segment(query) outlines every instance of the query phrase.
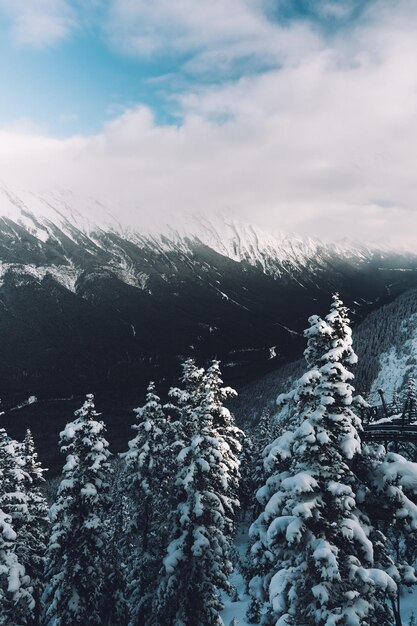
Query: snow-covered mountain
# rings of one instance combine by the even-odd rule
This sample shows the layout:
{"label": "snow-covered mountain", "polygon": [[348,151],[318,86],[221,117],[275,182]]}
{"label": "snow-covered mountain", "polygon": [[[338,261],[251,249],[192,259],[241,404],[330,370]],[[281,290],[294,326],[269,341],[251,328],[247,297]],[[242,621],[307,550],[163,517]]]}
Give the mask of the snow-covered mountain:
{"label": "snow-covered mountain", "polygon": [[[201,363],[215,356],[221,359],[226,381],[239,387],[299,355],[303,347],[302,331],[310,314],[327,312],[331,293],[338,289],[358,321],[406,290],[417,285],[417,255],[367,248],[346,243],[332,244],[263,232],[251,225],[197,217],[149,233],[125,228],[109,211],[97,203],[76,198],[70,193],[37,195],[0,188],[0,344],[3,348],[0,363],[1,396],[5,410],[22,405],[32,396],[48,401],[93,391],[112,406],[117,434],[124,414],[119,400],[134,396],[138,402],[148,380],[154,378],[165,388],[178,375],[181,361],[192,354]],[[45,415],[45,406],[33,402],[19,411],[19,415]],[[19,427],[12,415],[10,428]],[[54,405],[54,420],[61,409]]]}
{"label": "snow-covered mountain", "polygon": [[74,197],[71,192],[36,194],[0,187],[0,339],[7,362],[0,370],[4,381],[3,398],[32,394],[40,395],[69,393],[75,388],[130,385],[139,380],[142,387],[150,375],[168,379],[182,358],[189,353],[203,360],[217,354],[235,383],[247,380],[298,353],[302,345],[300,334],[310,313],[325,311],[332,291],[339,290],[358,318],[417,283],[417,256],[346,244],[331,244],[262,232],[254,226],[198,217],[162,229],[162,233],[139,232],[124,227],[110,211],[98,203]]}
{"label": "snow-covered mountain", "polygon": [[[114,255],[112,270],[119,271],[121,280],[143,287],[144,277],[128,271],[129,260],[124,249],[113,245],[108,246],[110,234],[145,248],[155,248],[162,254],[173,250],[188,254],[197,246],[203,245],[236,262],[243,262],[262,269],[264,273],[280,278],[306,273],[306,269],[314,262],[316,272],[323,269],[336,259],[340,258],[353,264],[360,264],[374,258],[399,257],[405,260],[405,268],[395,266],[396,271],[408,271],[416,265],[416,256],[407,254],[396,255],[393,251],[367,247],[349,242],[325,243],[318,240],[285,235],[278,232],[266,232],[250,224],[246,224],[216,216],[209,218],[199,215],[180,218],[176,225],[162,224],[155,230],[139,231],[123,225],[111,211],[98,201],[75,197],[71,191],[37,194],[26,191],[15,192],[0,184],[0,218],[9,229],[14,224],[24,229],[39,242],[64,245],[66,237],[96,256],[98,247]],[[63,285],[68,286],[66,258],[61,266]],[[59,271],[55,269],[55,278],[60,281]]]}

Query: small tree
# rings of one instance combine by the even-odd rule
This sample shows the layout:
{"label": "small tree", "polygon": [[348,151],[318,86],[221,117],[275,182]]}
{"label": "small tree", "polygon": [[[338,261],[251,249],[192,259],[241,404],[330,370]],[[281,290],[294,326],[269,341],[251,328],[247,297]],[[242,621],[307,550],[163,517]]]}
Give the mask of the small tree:
{"label": "small tree", "polygon": [[239,456],[240,460],[240,469],[241,477],[239,493],[239,498],[241,509],[242,518],[244,520],[249,509],[250,515],[252,516],[251,510],[253,506],[253,496],[255,489],[255,478],[254,474],[255,468],[255,447],[251,437],[247,434],[242,442],[242,448]]}
{"label": "small tree", "polygon": [[400,403],[398,395],[398,392],[396,387],[394,387],[392,395],[392,398],[390,406],[390,411],[392,415],[398,415],[400,412]]}
{"label": "small tree", "polygon": [[24,626],[32,624],[36,605],[30,577],[27,573],[20,557],[25,547],[25,537],[20,532],[24,526],[28,512],[26,496],[24,486],[25,474],[22,468],[21,460],[18,455],[18,444],[9,437],[4,429],[0,429],[0,626]]}
{"label": "small tree", "polygon": [[167,420],[159,397],[155,392],[155,385],[151,382],[148,387],[145,406],[135,409],[138,421],[133,427],[136,431],[136,435],[129,443],[129,451],[125,454],[126,470],[124,485],[133,505],[128,533],[130,533],[132,546],[130,556],[128,560],[129,584],[130,624],[134,626],[148,622],[151,618],[152,602],[157,582],[157,577],[166,546],[163,531],[168,511],[167,502],[169,474],[166,462],[167,431]]}
{"label": "small tree", "polygon": [[33,624],[38,624],[40,619],[40,601],[44,583],[44,576],[46,545],[49,529],[48,506],[45,498],[40,488],[44,482],[43,475],[45,471],[39,461],[31,431],[27,430],[21,451],[23,463],[23,486],[26,498],[26,504],[27,510],[19,534],[21,539],[19,543],[18,552],[19,558],[24,565],[27,573],[30,577],[33,590],[33,596],[36,603],[33,616]]}
{"label": "small tree", "polygon": [[403,419],[409,422],[414,422],[417,418],[417,395],[416,384],[415,380],[413,376],[409,376],[407,380],[406,392],[406,396],[403,411]]}
{"label": "small tree", "polygon": [[52,530],[47,552],[46,587],[43,597],[44,609],[44,621],[46,626],[66,626],[70,625],[98,626],[103,622],[102,607],[105,587],[106,553],[108,538],[104,515],[109,505],[109,458],[108,443],[104,437],[105,427],[102,421],[97,421],[93,395],[87,395],[85,403],[75,414],[76,419],[68,424],[60,436],[61,450],[67,456],[56,502],[51,509]]}

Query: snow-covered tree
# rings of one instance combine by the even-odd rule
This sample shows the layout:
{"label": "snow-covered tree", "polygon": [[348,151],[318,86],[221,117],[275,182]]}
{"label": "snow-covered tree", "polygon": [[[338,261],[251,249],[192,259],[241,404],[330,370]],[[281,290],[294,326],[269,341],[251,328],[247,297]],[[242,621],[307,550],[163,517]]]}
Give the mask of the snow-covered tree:
{"label": "snow-covered tree", "polygon": [[126,468],[124,484],[133,504],[128,532],[132,541],[131,553],[128,561],[129,585],[130,624],[134,626],[149,622],[156,585],[157,577],[163,557],[163,551],[166,547],[164,540],[164,528],[168,511],[167,504],[169,489],[169,476],[166,462],[167,434],[167,420],[159,397],[155,392],[155,385],[151,382],[148,387],[145,406],[135,409],[137,422],[133,427],[136,431],[136,435],[129,443],[129,451],[125,454]]}
{"label": "snow-covered tree", "polygon": [[126,494],[126,476],[124,459],[118,457],[112,464],[112,470],[110,492],[111,505],[107,519],[107,523],[109,540],[106,552],[107,558],[107,585],[106,600],[103,612],[104,617],[103,626],[127,626],[129,619],[129,612],[127,586],[128,572],[128,559],[133,547],[131,532],[132,505],[129,498]]}
{"label": "snow-covered tree", "polygon": [[185,388],[170,394],[178,399],[179,431],[182,437],[182,447],[177,458],[177,472],[175,480],[176,506],[171,517],[171,538],[165,558],[155,605],[156,623],[168,626],[220,626],[222,622],[219,613],[222,607],[219,589],[230,591],[229,575],[232,569],[230,536],[233,528],[233,520],[237,506],[236,495],[239,462],[234,450],[239,451],[239,442],[235,440],[236,433],[231,416],[221,400],[231,393],[222,387],[217,362],[207,373],[196,367],[193,362],[187,361],[184,367],[183,381]]}
{"label": "snow-covered tree", "polygon": [[60,435],[61,451],[67,455],[56,501],[51,510],[52,530],[47,552],[46,587],[43,595],[44,611],[44,622],[46,626],[100,626],[103,622],[102,610],[105,590],[105,580],[108,537],[104,516],[109,504],[109,458],[108,443],[104,437],[105,427],[103,421],[97,421],[93,395],[87,395],[85,403],[75,414],[75,420],[69,423]]}
{"label": "snow-covered tree", "polygon": [[211,416],[213,423],[213,434],[226,444],[223,450],[224,457],[223,461],[227,469],[228,485],[227,490],[228,500],[232,506],[227,517],[233,522],[229,526],[229,536],[232,537],[235,529],[234,525],[235,513],[240,504],[238,497],[241,478],[240,473],[240,458],[244,434],[235,424],[234,419],[229,409],[225,406],[225,402],[238,394],[234,389],[228,386],[224,386],[220,369],[220,361],[213,359],[204,376],[204,396],[202,407],[206,414]]}
{"label": "snow-covered tree", "polygon": [[390,409],[391,415],[398,415],[400,412],[400,403],[397,389],[398,388],[394,387],[392,395],[392,401],[391,399]]}
{"label": "snow-covered tree", "polygon": [[31,431],[28,428],[23,443],[22,452],[24,460],[24,468],[30,480],[29,484],[38,486],[44,482],[44,478],[43,476],[46,470],[44,469],[39,461]]}
{"label": "snow-covered tree", "polygon": [[0,626],[25,626],[33,623],[36,605],[32,583],[30,578],[21,559],[21,555],[24,551],[26,536],[22,534],[28,510],[24,483],[26,476],[22,466],[22,461],[18,453],[18,444],[9,437],[4,429],[0,429]]}
{"label": "snow-covered tree", "polygon": [[240,462],[240,474],[241,476],[239,494],[239,498],[242,516],[244,518],[253,505],[253,497],[255,490],[255,478],[254,473],[255,469],[256,449],[252,439],[247,433],[242,442],[242,448],[239,456]]}
{"label": "snow-covered tree", "polygon": [[409,376],[407,381],[404,406],[403,411],[403,419],[407,419],[407,421],[412,422],[416,421],[417,417],[417,395],[416,384],[415,380],[413,376]]}
{"label": "snow-covered tree", "polygon": [[353,468],[355,458],[361,454],[360,421],[351,409],[353,399],[351,381],[353,376],[347,367],[356,362],[346,310],[337,295],[323,324],[317,325],[322,336],[316,342],[319,350],[307,354],[307,364],[315,366],[298,383],[309,390],[296,405],[298,412],[292,422],[294,430],[283,434],[280,445],[271,448],[265,462],[271,464],[271,476],[257,495],[265,507],[250,532],[255,540],[251,551],[258,564],[258,572],[251,582],[252,595],[259,601],[266,600],[269,607],[262,623],[280,626],[313,626],[332,625],[367,626],[392,623],[391,611],[386,602],[387,595],[393,597],[397,588],[398,572],[385,550],[383,535],[374,529],[362,501],[366,490]]}
{"label": "snow-covered tree", "polygon": [[38,624],[40,619],[40,600],[44,582],[44,576],[46,545],[49,529],[48,506],[41,489],[44,480],[43,475],[45,471],[39,461],[31,432],[28,429],[21,450],[21,458],[23,462],[23,485],[26,502],[26,512],[19,530],[19,540],[17,550],[18,556],[31,580],[35,602],[35,607],[33,613],[33,624]]}
{"label": "snow-covered tree", "polygon": [[416,574],[414,568],[417,556],[417,541],[416,537],[417,523],[417,463],[410,462],[401,455],[385,451],[384,447],[372,444],[363,447],[363,454],[357,458],[355,470],[363,478],[366,489],[362,491],[362,506],[366,508],[375,528],[384,534],[384,542],[393,558],[398,575],[396,579],[398,586],[398,591],[395,598],[391,598],[391,601],[396,623],[400,623],[400,608],[401,586],[411,587],[417,583]]}
{"label": "snow-covered tree", "polygon": [[[264,450],[258,450],[255,475],[256,492],[254,511],[257,518],[273,493],[273,487],[263,487],[270,477],[278,472],[287,471],[291,462],[294,439],[294,433],[303,416],[308,415],[316,409],[318,404],[317,398],[314,393],[321,376],[318,368],[322,365],[322,357],[329,345],[331,334],[331,328],[328,323],[318,316],[314,315],[308,319],[309,327],[303,332],[307,340],[307,347],[304,353],[305,360],[311,369],[298,379],[289,393],[278,395],[277,402],[279,411],[275,419],[281,428],[274,428],[280,434],[270,442],[264,441]],[[248,584],[254,589],[254,582],[274,575],[275,563],[262,539],[260,532],[261,528],[258,524],[254,524],[251,531],[247,559],[244,566],[244,575]],[[252,594],[247,615],[249,623],[258,623],[261,605],[265,598],[264,593],[259,591]]]}

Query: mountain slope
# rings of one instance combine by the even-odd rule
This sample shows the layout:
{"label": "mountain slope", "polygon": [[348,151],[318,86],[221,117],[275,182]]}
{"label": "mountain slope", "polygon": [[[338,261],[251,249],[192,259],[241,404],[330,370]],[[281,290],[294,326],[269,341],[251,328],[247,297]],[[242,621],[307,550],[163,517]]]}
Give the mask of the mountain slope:
{"label": "mountain slope", "polygon": [[358,319],[411,286],[417,285],[417,258],[412,255],[284,238],[278,239],[245,225],[211,223],[200,218],[194,221],[197,234],[168,230],[165,235],[154,236],[126,230],[108,213],[105,227],[100,228],[81,214],[84,209],[91,215],[91,210],[69,194],[40,197],[29,194],[18,195],[3,189],[0,198],[0,330],[3,357],[0,367],[3,400],[8,407],[33,394],[41,398],[60,397],[92,390],[98,392],[123,392],[135,388],[143,389],[150,376],[168,384],[178,372],[180,361],[190,354],[201,360],[216,356],[222,359],[227,380],[239,385],[298,355],[303,345],[301,334],[310,312],[325,313],[331,292],[338,289]]}
{"label": "mountain slope", "polygon": [[[300,355],[305,343],[301,334],[310,313],[326,314],[332,291],[339,290],[357,322],[410,287],[417,286],[417,256],[348,245],[331,245],[262,233],[251,226],[196,219],[160,235],[125,230],[108,212],[98,228],[93,214],[103,215],[103,207],[84,203],[67,192],[63,196],[20,194],[0,189],[0,343],[2,350],[0,371],[3,424],[14,437],[21,437],[27,425],[33,430],[47,465],[57,462],[56,435],[81,402],[83,393],[94,392],[109,427],[112,444],[124,448],[129,434],[132,407],[140,403],[149,378],[157,381],[163,394],[180,373],[181,360],[192,355],[201,363],[215,356],[221,359],[226,382],[240,387]],[[243,394],[242,414],[247,415],[254,405],[254,397]],[[28,397],[35,395],[38,401],[27,405]]]}
{"label": "mountain slope", "polygon": [[[353,327],[353,345],[358,357],[358,363],[353,369],[355,376],[354,385],[357,392],[367,397],[370,402],[377,404],[381,403],[378,389],[384,389],[387,402],[391,401],[395,389],[400,399],[404,396],[408,375],[417,378],[417,289],[413,288],[403,293],[390,303],[381,307],[369,314],[363,322]],[[281,393],[289,391],[293,380],[303,374],[306,366],[304,358],[285,365],[263,376],[244,387],[239,396],[234,402],[234,411],[240,420],[256,421],[265,406],[269,406],[271,413],[275,412],[275,399]]]}

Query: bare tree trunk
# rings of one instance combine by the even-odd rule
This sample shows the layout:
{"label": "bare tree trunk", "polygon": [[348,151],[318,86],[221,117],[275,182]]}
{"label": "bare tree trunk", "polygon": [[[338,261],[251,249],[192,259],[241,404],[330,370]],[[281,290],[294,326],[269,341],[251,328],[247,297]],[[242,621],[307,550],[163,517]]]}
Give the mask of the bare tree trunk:
{"label": "bare tree trunk", "polygon": [[403,626],[402,623],[400,612],[400,590],[398,590],[397,598],[395,599],[391,598],[391,602],[394,615],[395,622],[395,626]]}

